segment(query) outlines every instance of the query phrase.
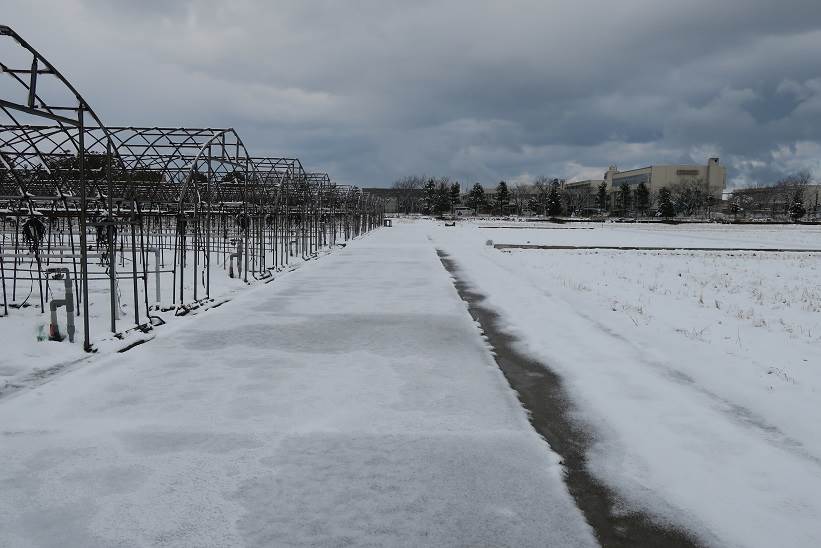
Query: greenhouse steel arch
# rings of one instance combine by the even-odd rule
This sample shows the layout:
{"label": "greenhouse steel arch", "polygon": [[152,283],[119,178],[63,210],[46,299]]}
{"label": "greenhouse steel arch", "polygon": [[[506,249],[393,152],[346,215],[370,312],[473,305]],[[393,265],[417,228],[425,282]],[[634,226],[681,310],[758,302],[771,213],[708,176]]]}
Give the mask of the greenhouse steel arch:
{"label": "greenhouse steel arch", "polygon": [[[133,316],[134,327],[149,330],[162,309],[185,313],[212,297],[212,281],[225,285],[227,279],[244,282],[270,277],[297,257],[310,260],[324,247],[336,246],[337,238],[349,239],[381,223],[382,206],[354,188],[333,184],[327,174],[306,173],[298,159],[250,156],[240,136],[231,128],[105,126],[71,84],[33,48],[8,27],[0,26],[0,68],[12,85],[0,88],[0,273],[3,292],[3,315],[9,315],[9,308],[24,308],[36,285],[43,314],[47,301],[54,319],[55,304],[83,318],[84,349],[91,350],[89,304],[93,302],[99,314],[103,300],[109,305],[109,330],[116,333],[125,316]],[[65,276],[66,299],[55,299],[48,285]],[[27,272],[31,283],[28,296],[21,301],[17,292]],[[72,290],[83,312],[70,301]],[[216,267],[224,269],[224,276],[213,277]],[[73,323],[68,321],[69,337],[73,334]]]}
{"label": "greenhouse steel arch", "polygon": [[[38,252],[38,236],[43,230],[37,215],[36,201],[38,197],[34,192],[43,188],[38,183],[44,171],[55,183],[60,179],[63,184],[55,184],[55,191],[67,213],[75,209],[77,213],[79,237],[79,253],[75,253],[73,234],[71,240],[74,269],[79,258],[81,287],[78,296],[83,308],[83,347],[91,351],[89,317],[86,231],[87,211],[87,195],[84,130],[88,121],[102,127],[100,119],[70,82],[40,53],[8,26],[0,25],[0,72],[7,75],[0,99],[0,110],[2,117],[16,127],[33,149],[34,154],[21,154],[18,148],[9,146],[5,134],[0,140],[0,201],[16,200],[16,210],[8,209],[7,215],[13,215],[18,235],[21,229],[37,257],[40,285],[41,312],[44,311],[42,283],[42,261]],[[69,185],[66,177],[60,177],[51,159],[31,144],[32,140],[25,128],[30,120],[51,122],[65,138],[62,142],[66,155],[72,155],[75,160],[63,170],[72,172],[70,178],[76,185]],[[5,280],[5,268],[0,264],[4,298],[4,313],[8,316],[8,303]],[[27,217],[21,226],[21,206]],[[16,273],[18,264],[15,256],[14,267]],[[5,240],[0,254],[5,254]]]}

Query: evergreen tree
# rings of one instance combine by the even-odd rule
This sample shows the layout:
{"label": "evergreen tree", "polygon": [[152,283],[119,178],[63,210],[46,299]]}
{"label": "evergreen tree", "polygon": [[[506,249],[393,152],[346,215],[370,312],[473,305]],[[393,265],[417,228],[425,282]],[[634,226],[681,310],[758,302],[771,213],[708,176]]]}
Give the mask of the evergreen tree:
{"label": "evergreen tree", "polygon": [[622,208],[623,212],[623,215],[627,215],[629,211],[630,205],[630,189],[628,183],[622,183],[619,190],[619,195]]}
{"label": "evergreen tree", "polygon": [[606,181],[602,181],[598,186],[597,195],[598,206],[601,212],[604,212],[607,208],[607,185]]}
{"label": "evergreen tree", "polygon": [[467,205],[474,210],[474,215],[477,215],[481,209],[487,205],[487,199],[485,195],[484,189],[479,182],[476,182],[468,194],[467,201]]}
{"label": "evergreen tree", "polygon": [[455,208],[460,202],[461,194],[460,183],[456,182],[450,185],[450,195],[451,209],[455,214]]}
{"label": "evergreen tree", "polygon": [[538,212],[541,207],[542,209],[542,205],[539,200],[538,197],[532,197],[527,200],[527,208],[532,211],[534,212]]}
{"label": "evergreen tree", "polygon": [[496,189],[496,202],[500,215],[506,214],[508,210],[510,202],[510,193],[507,185],[505,181],[500,181]]}
{"label": "evergreen tree", "polygon": [[793,222],[796,222],[802,218],[806,213],[803,197],[803,193],[802,189],[797,189],[790,203],[788,212],[790,217]]}
{"label": "evergreen tree", "polygon": [[441,215],[450,211],[451,209],[451,198],[449,186],[444,182],[440,182],[437,189],[434,207],[434,213]]}
{"label": "evergreen tree", "polygon": [[647,210],[649,207],[649,190],[644,182],[640,182],[637,186],[635,190],[635,204],[638,211],[643,215],[645,215]]}
{"label": "evergreen tree", "polygon": [[423,188],[423,197],[425,209],[425,213],[432,213],[434,209],[436,202],[436,192],[437,190],[435,181],[431,177],[428,181]]}
{"label": "evergreen tree", "polygon": [[668,219],[675,216],[675,207],[674,207],[670,190],[663,186],[659,191],[658,196],[658,211],[661,217]]}
{"label": "evergreen tree", "polygon": [[554,181],[551,186],[547,196],[547,212],[549,216],[554,217],[560,215],[562,212],[561,198],[559,192],[559,185],[558,181]]}

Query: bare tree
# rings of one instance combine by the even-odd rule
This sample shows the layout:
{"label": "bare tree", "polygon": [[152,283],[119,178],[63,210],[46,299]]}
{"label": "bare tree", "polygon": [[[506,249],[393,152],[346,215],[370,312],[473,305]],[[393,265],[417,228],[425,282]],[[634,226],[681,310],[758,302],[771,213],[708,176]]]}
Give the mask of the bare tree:
{"label": "bare tree", "polygon": [[426,182],[426,176],[410,175],[397,180],[392,186],[393,189],[397,190],[398,198],[397,210],[406,214],[414,213],[418,212],[418,206],[417,202],[419,198],[419,192]]}
{"label": "bare tree", "polygon": [[542,175],[537,177],[533,184],[533,188],[534,200],[533,209],[545,217],[547,212],[547,198],[550,191],[552,179]]}
{"label": "bare tree", "polygon": [[813,176],[807,171],[801,171],[797,173],[790,175],[779,180],[775,185],[776,191],[776,196],[775,200],[779,205],[778,209],[783,211],[773,212],[779,214],[789,215],[789,209],[796,196],[803,196],[804,191],[811,181]]}
{"label": "bare tree", "polygon": [[806,170],[803,170],[793,175],[788,178],[792,184],[796,187],[805,188],[812,182],[812,176],[810,172]]}
{"label": "bare tree", "polygon": [[511,193],[511,201],[517,215],[522,215],[523,211],[527,206],[527,201],[533,189],[530,184],[522,182],[517,182],[512,186]]}
{"label": "bare tree", "polygon": [[572,215],[575,214],[583,214],[586,209],[590,209],[595,207],[593,189],[588,186],[587,186],[571,190],[567,188],[564,189],[564,200],[565,198],[567,212]]}
{"label": "bare tree", "polygon": [[[736,189],[733,193],[734,215],[764,215],[773,219],[785,219],[791,217],[790,209],[792,204],[796,203],[796,199],[804,200],[809,186],[812,182],[812,175],[807,171],[803,171],[783,177],[773,184],[756,184],[748,188]],[[806,205],[814,209],[814,197],[810,196]]]}
{"label": "bare tree", "polygon": [[671,189],[672,196],[677,212],[685,216],[692,216],[697,214],[702,211],[707,202],[707,191],[704,180],[700,178],[696,179],[688,179],[681,180],[675,185]]}

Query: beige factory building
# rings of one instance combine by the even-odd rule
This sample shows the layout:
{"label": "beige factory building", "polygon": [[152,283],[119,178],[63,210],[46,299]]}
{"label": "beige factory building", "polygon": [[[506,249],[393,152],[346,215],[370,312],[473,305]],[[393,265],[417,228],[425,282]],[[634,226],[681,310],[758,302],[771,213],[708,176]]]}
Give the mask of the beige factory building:
{"label": "beige factory building", "polygon": [[717,202],[721,200],[726,184],[726,168],[719,164],[719,158],[710,158],[706,165],[655,165],[627,171],[619,171],[615,166],[611,166],[604,176],[611,194],[616,194],[625,182],[632,190],[643,181],[651,194],[656,194],[660,188],[665,187],[669,189],[681,182],[688,181],[698,181],[704,184],[706,188]]}

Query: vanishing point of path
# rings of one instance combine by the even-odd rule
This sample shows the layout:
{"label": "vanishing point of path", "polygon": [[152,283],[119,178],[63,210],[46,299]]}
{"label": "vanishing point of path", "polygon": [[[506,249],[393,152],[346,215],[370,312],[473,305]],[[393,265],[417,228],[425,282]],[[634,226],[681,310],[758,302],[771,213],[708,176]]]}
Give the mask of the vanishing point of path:
{"label": "vanishing point of path", "polygon": [[122,354],[106,357],[43,384],[0,400],[0,546],[554,546],[595,546],[594,534],[568,493],[557,457],[532,428],[515,395],[500,372],[430,242],[421,233],[398,227],[377,232],[189,322],[160,331],[156,339]]}

